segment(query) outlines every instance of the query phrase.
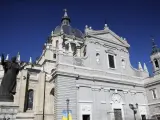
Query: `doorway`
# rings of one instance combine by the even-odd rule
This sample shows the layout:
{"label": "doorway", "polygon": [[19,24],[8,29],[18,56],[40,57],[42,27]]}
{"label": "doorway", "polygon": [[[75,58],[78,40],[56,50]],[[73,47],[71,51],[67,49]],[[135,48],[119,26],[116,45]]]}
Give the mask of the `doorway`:
{"label": "doorway", "polygon": [[142,120],[146,120],[146,115],[141,115]]}
{"label": "doorway", "polygon": [[122,118],[122,114],[121,109],[114,109],[114,112],[115,120],[124,120]]}
{"label": "doorway", "polygon": [[82,115],[82,120],[90,120],[90,115]]}

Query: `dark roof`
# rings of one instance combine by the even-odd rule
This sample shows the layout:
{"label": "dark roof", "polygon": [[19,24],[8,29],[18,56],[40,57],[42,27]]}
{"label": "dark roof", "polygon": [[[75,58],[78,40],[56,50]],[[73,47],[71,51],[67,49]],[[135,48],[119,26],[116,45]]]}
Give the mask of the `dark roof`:
{"label": "dark roof", "polygon": [[63,16],[61,21],[61,25],[57,26],[54,31],[54,34],[61,33],[62,29],[63,31],[63,33],[67,35],[75,36],[75,37],[83,39],[84,38],[84,34],[78,29],[74,28],[71,26],[70,27],[70,23],[71,21],[69,17],[68,16],[66,8],[65,11],[64,16]]}
{"label": "dark roof", "polygon": [[83,39],[84,38],[84,34],[79,30],[71,27],[72,26],[67,25],[63,25],[61,26],[57,26],[54,31],[55,34],[58,33],[62,32],[60,31],[63,30],[63,33],[67,35],[73,35],[78,38],[82,38]]}

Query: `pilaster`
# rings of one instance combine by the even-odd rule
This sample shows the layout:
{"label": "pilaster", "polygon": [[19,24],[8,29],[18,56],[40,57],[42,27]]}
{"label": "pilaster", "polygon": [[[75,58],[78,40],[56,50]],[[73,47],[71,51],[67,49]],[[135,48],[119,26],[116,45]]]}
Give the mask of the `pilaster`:
{"label": "pilaster", "polygon": [[68,49],[69,55],[73,55],[73,52],[71,47],[71,43],[69,41],[69,51]]}
{"label": "pilaster", "polygon": [[38,83],[37,91],[36,95],[37,93],[36,98],[36,112],[37,116],[36,114],[36,120],[42,120],[43,119],[44,109],[44,105],[45,93],[44,95],[45,91],[45,73],[44,72],[40,72],[39,74]]}
{"label": "pilaster", "polygon": [[19,98],[19,110],[20,112],[24,112],[24,108],[26,95],[27,86],[28,76],[28,71],[26,70],[22,70],[20,79],[21,83],[20,84],[20,91],[19,95],[20,93]]}
{"label": "pilaster", "polygon": [[80,57],[81,57],[81,52],[79,46],[77,49],[77,56]]}

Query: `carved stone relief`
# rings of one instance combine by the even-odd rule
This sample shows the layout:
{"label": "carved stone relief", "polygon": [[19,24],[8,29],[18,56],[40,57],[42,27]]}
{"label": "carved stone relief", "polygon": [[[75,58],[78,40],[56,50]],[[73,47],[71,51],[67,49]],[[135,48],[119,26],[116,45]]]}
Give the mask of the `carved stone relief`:
{"label": "carved stone relief", "polygon": [[143,115],[147,114],[146,107],[144,106],[139,106],[138,109],[139,109],[139,113],[142,115],[143,113]]}
{"label": "carved stone relief", "polygon": [[112,102],[115,103],[121,103],[122,102],[122,98],[121,97],[118,93],[114,93],[112,96]]}
{"label": "carved stone relief", "polygon": [[91,114],[91,105],[81,105],[81,110],[82,114]]}
{"label": "carved stone relief", "polygon": [[115,46],[110,46],[106,44],[101,42],[101,43],[95,40],[91,40],[88,42],[92,43],[97,44],[106,48],[107,48],[120,51],[123,52],[128,53],[128,51],[126,49],[122,48],[118,48]]}

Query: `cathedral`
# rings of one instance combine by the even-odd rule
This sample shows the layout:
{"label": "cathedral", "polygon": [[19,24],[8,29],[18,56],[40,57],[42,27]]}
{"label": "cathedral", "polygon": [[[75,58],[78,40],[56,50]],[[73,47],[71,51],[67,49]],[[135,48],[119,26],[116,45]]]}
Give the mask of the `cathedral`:
{"label": "cathedral", "polygon": [[[144,120],[149,119],[160,120],[160,49],[158,48],[153,39],[153,45],[151,51],[150,57],[153,68],[153,77],[150,76],[147,67],[145,63],[142,65],[139,61],[138,68],[131,67],[129,50],[130,46],[126,39],[117,35],[105,24],[101,30],[95,30],[86,25],[85,28],[84,33],[70,25],[71,20],[67,13],[66,9],[60,23],[51,33],[44,46],[45,46],[40,57],[33,64],[31,58],[28,62],[35,65],[28,65],[18,74],[17,79],[16,93],[14,96],[14,105],[17,106],[16,116],[10,119],[22,120],[136,120]],[[2,80],[4,72],[2,65],[0,68],[0,77]],[[0,108],[0,118],[3,118],[2,111]],[[16,60],[20,61],[20,55],[18,55]],[[8,55],[5,60],[9,59]]]}

